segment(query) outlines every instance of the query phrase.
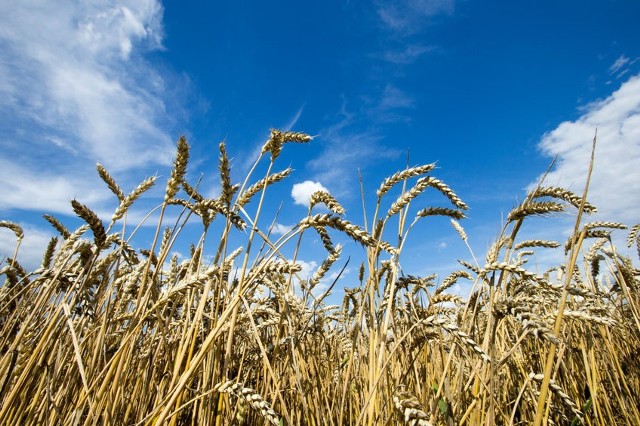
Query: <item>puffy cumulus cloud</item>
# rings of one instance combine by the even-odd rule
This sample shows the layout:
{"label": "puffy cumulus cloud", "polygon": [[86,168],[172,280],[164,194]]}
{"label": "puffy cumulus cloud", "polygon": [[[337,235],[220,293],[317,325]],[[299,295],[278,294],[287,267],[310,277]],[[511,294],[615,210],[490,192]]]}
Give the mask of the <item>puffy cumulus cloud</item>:
{"label": "puffy cumulus cloud", "polygon": [[308,180],[301,183],[294,184],[291,193],[295,203],[296,204],[304,206],[309,206],[311,196],[318,191],[322,191],[329,192],[327,188],[322,185],[321,183]]}
{"label": "puffy cumulus cloud", "polygon": [[636,75],[625,82],[621,87],[606,98],[588,105],[579,119],[562,123],[556,128],[544,136],[539,146],[544,154],[551,157],[557,157],[556,167],[546,178],[547,185],[560,185],[580,194],[583,190],[590,159],[593,138],[597,128],[597,142],[594,167],[591,179],[588,198],[599,210],[598,217],[603,220],[617,220],[633,225],[640,219],[640,174],[638,167],[640,163],[640,75]]}
{"label": "puffy cumulus cloud", "polygon": [[[5,171],[2,177],[5,182],[8,169],[16,170],[10,181],[24,189],[21,196],[9,193],[12,189],[5,185],[0,188],[0,197],[11,202],[4,203],[4,208],[30,208],[29,200],[40,199],[39,209],[57,210],[60,200],[84,195],[89,185],[86,175],[95,176],[95,162],[103,163],[111,172],[136,172],[151,165],[170,165],[173,155],[173,143],[168,131],[173,121],[167,111],[174,104],[179,104],[172,92],[179,83],[166,72],[160,72],[144,59],[144,53],[162,48],[162,5],[156,0],[62,1],[26,0],[18,2],[0,2],[0,48],[3,53],[0,62],[0,113],[4,117],[0,126],[0,147],[3,151]],[[50,180],[50,176],[56,176],[54,189],[40,183]]]}
{"label": "puffy cumulus cloud", "polygon": [[317,262],[313,260],[309,261],[309,262],[301,260],[296,260],[296,263],[302,267],[301,271],[297,274],[303,279],[307,279],[312,277],[314,273],[318,266]]}
{"label": "puffy cumulus cloud", "polygon": [[[341,273],[332,270],[326,275],[315,285],[311,291],[311,293],[314,297],[318,297],[325,293],[334,282],[338,282],[347,275],[350,274],[351,270],[347,268]],[[297,259],[296,263],[300,265],[303,269],[296,275],[302,280],[306,280],[311,279],[318,268],[318,264],[315,260],[307,261]],[[300,288],[296,286],[296,292],[300,297],[301,293]]]}

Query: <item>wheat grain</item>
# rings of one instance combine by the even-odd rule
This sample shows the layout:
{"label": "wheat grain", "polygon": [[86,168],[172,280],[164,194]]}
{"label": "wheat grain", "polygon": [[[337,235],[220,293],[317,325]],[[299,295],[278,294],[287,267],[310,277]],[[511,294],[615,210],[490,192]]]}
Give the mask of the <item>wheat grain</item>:
{"label": "wheat grain", "polygon": [[462,210],[468,210],[468,205],[461,200],[457,195],[450,187],[440,180],[432,177],[428,177],[429,185],[430,186],[435,188],[448,198],[451,203],[458,208]]}
{"label": "wheat grain", "polygon": [[425,177],[418,180],[415,186],[408,191],[402,194],[391,206],[387,213],[387,217],[390,217],[398,213],[415,198],[423,192],[429,185],[429,178]]}
{"label": "wheat grain", "polygon": [[520,250],[524,248],[537,247],[552,248],[556,248],[560,246],[560,243],[553,241],[545,240],[533,239],[531,240],[525,240],[521,242],[514,245],[513,250],[516,251]]}
{"label": "wheat grain", "polygon": [[95,213],[86,206],[74,199],[71,202],[74,212],[88,224],[94,235],[94,241],[98,249],[102,249],[107,239],[105,230],[102,222]]}
{"label": "wheat grain", "polygon": [[344,214],[345,210],[333,196],[327,192],[321,190],[313,193],[310,199],[310,209],[312,209],[316,204],[321,203],[325,204],[333,213],[340,215]]}
{"label": "wheat grain", "polygon": [[219,147],[220,153],[218,169],[219,167],[221,186],[221,190],[220,201],[230,208],[231,201],[233,196],[237,189],[237,187],[231,185],[230,172],[230,164],[226,150],[225,142],[220,142]]}
{"label": "wheat grain", "polygon": [[184,179],[180,182],[180,183],[182,187],[185,192],[190,198],[192,200],[196,202],[200,202],[204,200],[204,197],[199,193],[198,193],[197,189],[193,187]]}
{"label": "wheat grain", "polygon": [[292,168],[288,168],[280,172],[274,173],[260,180],[253,185],[248,188],[240,195],[236,201],[236,205],[242,207],[248,203],[251,199],[255,195],[267,186],[280,181],[290,175],[293,170]]}
{"label": "wheat grain", "polygon": [[[584,239],[596,238],[601,239],[605,239],[609,240],[611,237],[611,231],[598,229],[589,229],[584,232]],[[575,240],[572,235],[566,242],[564,246],[565,250],[565,254],[569,252],[575,242]]]}
{"label": "wheat grain", "polygon": [[640,238],[638,237],[640,229],[640,224],[636,224],[631,228],[627,238],[627,247],[631,247],[635,240],[638,255],[640,258]]}
{"label": "wheat grain", "polygon": [[303,229],[309,227],[324,226],[328,226],[338,230],[342,231],[356,241],[368,247],[378,247],[394,255],[396,251],[389,243],[375,239],[361,228],[343,219],[327,214],[318,214],[303,219],[299,224],[300,228]]}
{"label": "wheat grain", "polygon": [[277,261],[271,261],[259,266],[263,273],[267,274],[272,273],[281,275],[282,274],[289,274],[302,271],[302,265],[295,263],[276,260]]}
{"label": "wheat grain", "polygon": [[64,239],[67,239],[70,235],[70,233],[66,227],[57,219],[51,215],[47,214],[43,215],[44,219],[48,221],[61,235]]}
{"label": "wheat grain", "polygon": [[328,257],[322,262],[320,266],[316,271],[313,276],[309,281],[309,290],[313,289],[327,273],[333,264],[337,261],[341,254],[342,250],[342,245],[338,244],[333,251],[330,252]]}
{"label": "wheat grain", "polygon": [[436,290],[435,295],[442,293],[446,290],[452,286],[457,282],[459,278],[463,278],[471,280],[472,279],[471,275],[467,272],[462,270],[458,270],[453,272],[446,277],[442,282],[440,286]]}
{"label": "wheat grain", "polygon": [[452,218],[458,220],[465,218],[464,212],[460,210],[456,209],[437,207],[431,207],[420,210],[415,216],[420,218],[430,216],[447,216]]}
{"label": "wheat grain", "polygon": [[462,302],[462,298],[459,296],[453,294],[441,293],[439,294],[434,294],[430,301],[431,305],[435,305],[441,303],[450,303],[459,304]]}
{"label": "wheat grain", "polygon": [[[577,408],[577,406],[561,387],[552,379],[549,382],[549,386],[552,391],[561,399],[564,404],[568,406],[574,415],[582,422],[583,417],[583,413]],[[529,373],[529,378],[539,383],[543,382],[544,375],[540,374]]]}
{"label": "wheat grain", "polygon": [[432,426],[432,423],[428,420],[429,416],[422,408],[420,404],[415,397],[404,395],[394,395],[393,397],[394,405],[403,417],[405,423],[412,426]]}
{"label": "wheat grain", "polygon": [[606,221],[596,221],[598,222],[594,222],[588,223],[584,225],[584,229],[590,230],[596,228],[622,229],[627,229],[627,226],[623,224],[618,222]]}
{"label": "wheat grain", "polygon": [[271,129],[270,137],[263,146],[262,150],[262,154],[269,152],[271,153],[271,161],[273,162],[279,155],[285,142],[306,143],[312,140],[312,137],[304,133],[288,131],[282,132],[276,129]]}
{"label": "wheat grain", "polygon": [[556,212],[561,212],[565,209],[564,205],[555,202],[547,201],[541,202],[527,202],[522,204],[514,209],[508,214],[507,219],[510,222],[522,219],[528,216],[537,215],[544,215]]}
{"label": "wheat grain", "polygon": [[280,420],[277,414],[258,392],[251,388],[245,387],[240,383],[235,383],[231,381],[220,383],[213,388],[222,393],[230,393],[237,397],[246,401],[249,405],[260,413],[265,420],[272,424],[277,426],[280,425]]}
{"label": "wheat grain", "polygon": [[583,311],[579,310],[566,310],[562,313],[565,317],[586,322],[600,324],[605,326],[612,327],[616,325],[616,321],[613,319],[608,317],[600,316],[593,315],[588,312]]}
{"label": "wheat grain", "polygon": [[153,176],[144,180],[129,194],[122,200],[111,218],[112,222],[115,222],[123,217],[125,213],[131,206],[142,194],[148,190],[154,185],[157,178]]}
{"label": "wheat grain", "polygon": [[41,265],[42,269],[47,269],[50,267],[52,259],[54,254],[55,248],[58,242],[58,237],[54,237],[50,239],[50,240],[45,251]]}
{"label": "wheat grain", "polygon": [[468,238],[468,237],[464,229],[459,223],[458,221],[452,218],[450,222],[452,226],[458,234],[462,240],[466,242]]}
{"label": "wheat grain", "polygon": [[15,235],[18,241],[21,241],[24,237],[24,233],[22,228],[18,225],[16,223],[4,220],[0,220],[0,227],[6,228],[11,230]]}
{"label": "wheat grain", "polygon": [[174,166],[171,171],[171,175],[167,182],[167,185],[165,191],[164,201],[167,202],[175,197],[178,191],[179,186],[184,179],[189,158],[189,146],[185,137],[183,136],[179,138],[177,145],[177,153],[174,162]]}
{"label": "wheat grain", "polygon": [[435,163],[427,164],[411,168],[401,171],[397,172],[393,175],[385,179],[378,190],[377,193],[378,198],[380,198],[385,194],[396,184],[402,181],[407,179],[425,174],[435,168]]}
{"label": "wheat grain", "polygon": [[[539,187],[530,194],[528,198],[532,199],[544,197],[549,197],[563,200],[571,204],[576,208],[579,208],[583,198],[566,189],[558,187]],[[596,213],[597,209],[589,203],[585,201],[584,210],[587,213]]]}
{"label": "wheat grain", "polygon": [[124,195],[121,189],[118,185],[115,180],[101,164],[97,162],[96,167],[97,171],[102,180],[106,183],[109,188],[117,197],[121,203],[124,199]]}

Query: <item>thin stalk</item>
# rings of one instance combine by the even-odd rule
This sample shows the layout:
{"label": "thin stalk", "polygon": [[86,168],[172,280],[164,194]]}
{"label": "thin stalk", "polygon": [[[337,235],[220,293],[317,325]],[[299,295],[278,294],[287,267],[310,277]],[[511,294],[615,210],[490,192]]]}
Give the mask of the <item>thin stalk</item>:
{"label": "thin stalk", "polygon": [[[595,159],[595,151],[597,139],[597,129],[592,144],[591,156],[584,189],[574,228],[570,261],[567,267],[564,287],[560,301],[554,327],[554,334],[558,336],[562,325],[563,317],[574,268],[576,264],[581,246],[586,234],[586,228],[579,232],[579,230],[586,200]],[[550,346],[546,361],[543,380],[542,382],[533,426],[541,426],[545,410],[545,406],[548,394],[550,381],[556,353],[557,345],[552,342]]]}

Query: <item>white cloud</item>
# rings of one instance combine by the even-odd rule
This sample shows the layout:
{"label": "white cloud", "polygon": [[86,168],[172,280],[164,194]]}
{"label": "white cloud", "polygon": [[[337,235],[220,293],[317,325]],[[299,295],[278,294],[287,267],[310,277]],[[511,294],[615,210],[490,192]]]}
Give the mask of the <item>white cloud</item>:
{"label": "white cloud", "polygon": [[173,138],[168,135],[172,121],[167,111],[172,98],[171,91],[176,82],[170,82],[143,59],[142,53],[162,47],[162,6],[156,0],[72,1],[25,1],[0,3],[0,48],[4,52],[0,61],[0,114],[4,115],[0,128],[0,146],[4,155],[2,180],[11,184],[0,187],[0,197],[5,200],[2,209],[25,208],[59,211],[61,204],[78,195],[84,203],[88,199],[106,198],[109,194],[98,196],[86,177],[95,175],[95,162],[103,163],[112,173],[136,171],[151,165],[169,165],[174,155]]}
{"label": "white cloud", "polygon": [[296,263],[302,267],[301,271],[297,274],[303,279],[307,279],[312,277],[314,273],[318,266],[317,262],[312,260],[313,261],[308,262],[301,260],[296,260]]}
{"label": "white cloud", "polygon": [[418,31],[427,19],[433,16],[441,14],[449,14],[453,12],[455,0],[403,0],[391,2],[378,1],[377,13],[383,24],[392,31],[400,33],[412,33]]}
{"label": "white cloud", "polygon": [[[246,151],[242,157],[245,159],[238,164],[239,170],[242,175],[248,172],[256,160],[260,155],[262,148],[268,139],[269,131],[264,132],[265,136],[260,138],[259,140],[249,144],[252,148]],[[303,113],[306,104],[302,104],[294,114],[277,129],[284,131],[295,131],[295,127]]]}
{"label": "white cloud", "polygon": [[308,163],[309,169],[313,172],[315,179],[321,180],[332,186],[335,190],[334,196],[338,198],[353,193],[352,189],[357,183],[357,172],[359,168],[363,168],[371,164],[377,159],[388,157],[391,150],[380,145],[381,137],[374,130],[352,131],[338,131],[330,128],[317,139],[325,143],[325,147],[322,153]]}
{"label": "white cloud", "polygon": [[[318,297],[321,295],[337,280],[339,281],[349,274],[351,271],[347,268],[341,274],[338,272],[330,272],[319,281],[314,287],[311,292],[314,297]],[[302,269],[297,275],[303,280],[311,279],[318,268],[318,264],[315,260],[308,261],[300,260],[296,260],[296,263],[300,265]],[[299,296],[301,292],[297,292]]]}
{"label": "white cloud", "polygon": [[353,186],[357,185],[358,169],[362,169],[378,161],[396,158],[401,152],[380,142],[383,139],[378,130],[379,122],[385,122],[383,115],[387,115],[386,123],[390,120],[391,115],[395,117],[394,110],[387,105],[385,112],[381,109],[383,95],[372,105],[364,108],[361,114],[350,113],[347,109],[345,101],[342,105],[340,112],[341,119],[321,131],[315,142],[324,145],[322,153],[307,164],[315,179],[323,182],[335,191],[331,193],[338,199],[354,195]]}
{"label": "white cloud", "polygon": [[291,194],[294,200],[295,204],[306,206],[309,206],[311,196],[317,191],[321,191],[330,192],[321,183],[308,180],[301,183],[294,184],[292,189]]}
{"label": "white cloud", "polygon": [[[338,272],[332,272],[326,276],[322,278],[318,284],[313,288],[312,293],[315,297],[319,297],[329,289],[334,282],[341,282],[351,271],[347,268],[341,274]],[[332,288],[332,293],[336,294],[335,293],[337,289],[336,287],[340,287],[340,285],[337,285]]]}
{"label": "white cloud", "polygon": [[272,234],[277,236],[278,235],[283,235],[287,233],[292,230],[292,226],[289,226],[278,223],[276,223],[273,227],[271,231]]}
{"label": "white cloud", "polygon": [[591,180],[588,198],[599,210],[600,219],[624,221],[630,224],[638,223],[640,216],[640,173],[638,167],[640,163],[640,75],[631,78],[607,98],[589,105],[582,116],[576,121],[562,123],[555,129],[544,136],[540,144],[543,153],[551,157],[558,157],[555,169],[548,175],[546,181],[548,185],[561,185],[581,195],[588,168],[592,142],[596,128],[598,135],[594,168]]}
{"label": "white cloud", "polygon": [[[557,157],[555,168],[546,176],[545,185],[561,186],[571,190],[579,195],[583,192],[590,159],[593,138],[597,127],[597,141],[594,166],[589,187],[588,200],[598,208],[598,213],[583,218],[583,223],[602,220],[622,222],[630,226],[640,222],[640,173],[638,167],[640,163],[640,74],[624,82],[620,88],[604,99],[586,106],[583,110],[583,114],[579,119],[562,123],[542,138],[539,147],[546,156]],[[526,234],[528,238],[555,240],[563,244],[572,232],[575,215],[575,209],[572,214],[559,217],[533,220]],[[535,263],[543,270],[562,261],[563,250],[539,250]],[[626,254],[625,231],[615,231],[612,237],[619,252]],[[529,185],[529,191],[535,187],[536,182]],[[585,243],[585,247],[591,245],[590,241]]]}
{"label": "white cloud", "polygon": [[388,50],[381,56],[385,61],[390,62],[395,64],[404,65],[410,64],[426,53],[430,52],[434,48],[420,44],[412,44],[407,46],[401,51]]}
{"label": "white cloud", "polygon": [[73,213],[69,202],[76,196],[82,195],[81,202],[90,205],[109,198],[111,192],[102,190],[106,185],[96,189],[95,180],[87,179],[80,179],[74,180],[67,175],[52,173],[46,170],[38,172],[0,157],[0,179],[3,183],[0,190],[4,208],[13,207],[28,210],[37,210],[46,209],[47,213],[59,213],[68,214]]}
{"label": "white cloud", "polygon": [[622,68],[630,62],[630,59],[624,55],[621,55],[621,56],[617,58],[615,62],[613,63],[609,69],[609,74],[614,74],[616,73]]}
{"label": "white cloud", "polygon": [[[24,238],[19,248],[17,259],[24,268],[29,272],[33,271],[40,266],[44,252],[50,240],[55,234],[24,223],[18,223],[24,229]],[[16,238],[12,231],[1,227],[0,232],[0,260],[13,257],[16,246]]]}
{"label": "white cloud", "polygon": [[301,116],[305,106],[305,104],[303,104],[296,112],[294,115],[282,129],[284,131],[290,131],[294,128]]}
{"label": "white cloud", "polygon": [[384,114],[396,109],[412,108],[414,104],[414,99],[396,87],[388,83],[385,87],[376,112]]}

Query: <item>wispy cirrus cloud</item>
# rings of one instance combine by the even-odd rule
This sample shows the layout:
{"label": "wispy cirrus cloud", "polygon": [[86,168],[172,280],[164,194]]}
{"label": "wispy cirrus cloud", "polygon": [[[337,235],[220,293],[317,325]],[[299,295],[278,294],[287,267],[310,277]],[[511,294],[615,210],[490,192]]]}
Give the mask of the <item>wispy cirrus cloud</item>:
{"label": "wispy cirrus cloud", "polygon": [[417,43],[419,44],[410,44],[398,50],[387,50],[382,55],[382,59],[390,63],[400,65],[410,65],[425,54],[434,50],[435,47]]}
{"label": "wispy cirrus cloud", "polygon": [[284,131],[289,131],[294,130],[294,129],[304,110],[305,106],[305,104],[304,104],[300,106],[296,112],[282,129]]}
{"label": "wispy cirrus cloud", "polygon": [[[307,163],[308,168],[312,175],[314,180],[330,188],[334,196],[340,197],[349,196],[357,177],[357,170],[387,159],[397,158],[400,152],[393,148],[384,145],[383,138],[376,120],[381,117],[381,109],[385,96],[380,94],[378,100],[362,107],[358,113],[352,113],[347,110],[346,102],[343,102],[338,118],[334,123],[321,131],[317,139],[317,143],[323,146],[321,154]],[[386,113],[390,113],[393,109],[391,105],[386,105]]]}
{"label": "wispy cirrus cloud", "polygon": [[411,34],[420,30],[428,19],[434,16],[442,14],[450,14],[454,11],[455,4],[455,0],[402,0],[392,2],[378,1],[376,11],[383,25],[389,30],[399,34]]}
{"label": "wispy cirrus cloud", "polygon": [[610,67],[609,70],[609,74],[615,74],[619,71],[626,65],[630,62],[630,58],[624,55],[620,55],[616,60]]}
{"label": "wispy cirrus cloud", "polygon": [[[245,158],[238,165],[241,174],[244,174],[249,171],[251,167],[259,156],[264,145],[269,136],[268,130],[264,130],[264,138],[249,144],[251,148],[241,157]],[[282,124],[278,129],[282,131],[297,131],[296,126],[304,111],[305,104],[302,104],[289,119]]]}
{"label": "wispy cirrus cloud", "polygon": [[[331,188],[337,196],[347,196],[353,193],[350,189],[357,178],[357,169],[368,167],[386,159],[396,159],[400,153],[397,149],[391,148],[384,141],[385,128],[393,124],[411,121],[411,111],[415,106],[415,99],[400,88],[396,77],[384,74],[384,81],[380,81],[380,74],[378,70],[369,77],[378,83],[358,96],[349,96],[355,105],[354,110],[348,110],[345,99],[337,118],[333,123],[321,130],[316,142],[323,145],[323,150],[319,156],[307,163],[313,179]],[[409,36],[419,31],[431,16],[453,13],[454,0],[403,0],[396,2],[377,1],[373,3],[378,20],[382,24],[381,45],[385,46],[382,51],[369,55],[372,59],[385,62],[383,68],[393,68],[410,66],[419,58],[436,48],[421,42],[404,42],[405,36]]]}
{"label": "wispy cirrus cloud", "polygon": [[162,6],[156,0],[74,1],[53,2],[33,0],[0,4],[0,47],[3,52],[0,62],[0,113],[3,117],[0,127],[0,146],[3,150],[3,163],[0,169],[0,179],[7,183],[0,188],[0,196],[5,200],[2,209],[31,209],[68,212],[68,199],[77,196],[85,200],[101,201],[111,196],[107,191],[94,191],[95,163],[100,162],[113,172],[125,177],[155,165],[170,165],[174,151],[170,127],[173,122],[168,112],[171,102],[171,86],[177,84],[145,60],[143,53],[162,48]]}
{"label": "wispy cirrus cloud", "polygon": [[[609,68],[609,75],[617,80],[621,80],[622,78],[627,76],[633,73],[635,68],[637,73],[637,65],[640,61],[640,58],[630,58],[623,54],[619,56]],[[610,84],[614,81],[609,80],[606,84]]]}
{"label": "wispy cirrus cloud", "polygon": [[406,118],[402,115],[402,111],[408,109],[413,108],[415,104],[414,98],[409,95],[392,84],[387,84],[384,89],[376,106],[372,109],[372,113],[376,116],[374,119],[387,122],[390,121],[398,121]]}

